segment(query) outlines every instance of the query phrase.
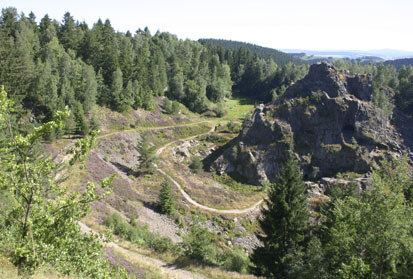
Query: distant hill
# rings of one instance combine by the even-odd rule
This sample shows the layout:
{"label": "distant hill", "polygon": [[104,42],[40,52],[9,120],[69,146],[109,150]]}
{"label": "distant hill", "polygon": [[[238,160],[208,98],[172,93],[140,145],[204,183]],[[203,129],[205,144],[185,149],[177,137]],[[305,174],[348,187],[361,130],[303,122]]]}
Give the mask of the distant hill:
{"label": "distant hill", "polygon": [[316,56],[327,57],[340,58],[359,59],[363,57],[377,57],[386,60],[396,59],[411,58],[413,57],[413,51],[408,51],[388,49],[374,50],[314,50],[292,49],[282,49],[281,51],[289,54],[293,53],[295,54],[300,53],[304,53],[308,56]]}
{"label": "distant hill", "polygon": [[307,55],[304,53],[288,53],[291,55],[304,61],[309,64],[314,64],[320,62],[333,62],[338,59],[343,59],[349,61],[353,63],[355,62],[359,62],[364,65],[366,64],[384,62],[385,60],[380,57],[374,56],[365,56],[357,58],[351,59],[346,57],[342,58],[336,57],[329,56],[331,57],[323,56]]}
{"label": "distant hill", "polygon": [[243,48],[248,50],[262,58],[266,59],[271,58],[279,65],[284,65],[290,63],[298,64],[299,65],[306,64],[306,62],[289,54],[270,48],[258,46],[253,44],[235,41],[218,39],[198,39],[199,42],[205,45],[212,45],[218,47],[222,47],[234,51]]}
{"label": "distant hill", "polygon": [[398,70],[404,66],[413,66],[413,58],[407,58],[403,59],[389,60],[383,63],[386,65],[391,65],[395,67]]}

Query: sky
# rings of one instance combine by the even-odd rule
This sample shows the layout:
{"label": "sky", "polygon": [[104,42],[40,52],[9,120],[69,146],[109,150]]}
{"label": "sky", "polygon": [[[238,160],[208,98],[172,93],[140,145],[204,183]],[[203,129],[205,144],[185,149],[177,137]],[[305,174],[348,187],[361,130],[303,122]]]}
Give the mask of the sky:
{"label": "sky", "polygon": [[39,21],[47,13],[51,18],[61,21],[65,12],[69,11],[76,20],[88,22],[90,28],[99,19],[109,19],[116,30],[125,32],[129,29],[132,33],[147,26],[153,34],[158,30],[172,33],[183,39],[215,38],[241,41],[278,49],[339,50],[358,50],[393,49],[413,51],[413,0],[407,0],[247,0],[210,0],[206,1],[188,0],[70,0],[65,1],[55,0],[0,0],[0,8],[13,7],[27,15],[32,10]]}

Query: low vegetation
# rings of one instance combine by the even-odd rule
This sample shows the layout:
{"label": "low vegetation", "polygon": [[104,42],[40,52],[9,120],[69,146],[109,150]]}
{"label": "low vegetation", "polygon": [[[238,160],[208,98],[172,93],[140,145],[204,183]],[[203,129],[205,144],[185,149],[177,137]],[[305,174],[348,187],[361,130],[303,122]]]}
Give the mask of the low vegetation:
{"label": "low vegetation", "polygon": [[115,213],[104,218],[104,224],[111,229],[114,234],[123,238],[137,245],[149,248],[153,250],[158,253],[165,253],[167,252],[177,254],[181,253],[180,247],[172,243],[170,239],[150,232],[147,227],[139,226],[132,218],[130,223],[126,222],[119,214]]}

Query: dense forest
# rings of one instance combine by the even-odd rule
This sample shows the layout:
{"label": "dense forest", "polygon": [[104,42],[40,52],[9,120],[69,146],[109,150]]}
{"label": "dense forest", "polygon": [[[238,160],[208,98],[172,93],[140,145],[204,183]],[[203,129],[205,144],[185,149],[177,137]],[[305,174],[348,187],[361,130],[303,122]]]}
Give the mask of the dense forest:
{"label": "dense forest", "polygon": [[[74,113],[67,123],[67,132],[81,132],[74,123],[83,122],[84,115],[89,115],[93,106],[97,104],[121,112],[133,108],[153,109],[153,97],[166,95],[169,99],[184,103],[190,110],[200,113],[214,109],[223,99],[231,95],[233,84],[241,93],[260,100],[270,100],[269,91],[284,87],[302,76],[306,69],[291,64],[279,66],[271,59],[263,59],[243,49],[233,51],[204,46],[198,42],[187,40],[183,41],[168,33],[157,33],[152,36],[148,28],[138,30],[135,34],[115,32],[109,20],[98,21],[90,29],[86,23],[77,22],[69,13],[65,14],[61,23],[45,15],[37,25],[35,14],[19,15],[15,8],[2,9],[0,21],[0,59],[4,62],[0,72],[0,82],[12,98],[20,101],[45,120],[49,120],[55,111],[67,105]],[[264,88],[268,93],[254,94]]]}
{"label": "dense forest", "polygon": [[[52,19],[45,15],[37,25],[35,14],[19,15],[15,8],[2,9],[0,21],[0,58],[3,62],[3,66],[0,70],[0,82],[12,98],[17,99],[45,120],[49,120],[55,111],[67,105],[74,113],[67,122],[67,133],[80,133],[80,127],[76,128],[76,123],[82,123],[85,115],[92,119],[91,110],[95,103],[121,112],[133,108],[153,109],[153,97],[166,95],[169,99],[184,103],[190,110],[201,113],[211,110],[216,112],[218,103],[235,92],[259,101],[268,102],[281,95],[288,86],[305,75],[309,68],[287,54],[246,44],[220,40],[182,41],[172,34],[156,32],[153,36],[148,29],[138,30],[135,34],[115,32],[109,20],[98,21],[90,29],[86,23],[76,21],[69,13],[65,14],[61,22]],[[397,73],[392,67],[375,66],[375,64],[363,65],[339,60],[336,64],[353,69],[355,73],[368,72],[380,77],[378,83],[385,83],[400,93],[399,105],[408,107],[406,100],[410,99],[411,70],[404,68]]]}
{"label": "dense forest", "polygon": [[298,59],[291,55],[274,49],[260,46],[253,44],[235,41],[230,40],[216,39],[198,39],[199,42],[205,45],[211,45],[217,47],[221,47],[229,50],[236,51],[241,48],[243,48],[249,51],[253,54],[258,56],[264,59],[272,58],[277,64],[281,66],[289,63],[293,63],[298,65],[305,64],[305,61]]}
{"label": "dense forest", "polygon": [[408,67],[409,66],[413,66],[413,58],[403,58],[405,59],[401,59],[389,60],[384,62],[385,65],[390,65],[394,66],[397,70],[399,70],[404,66]]}

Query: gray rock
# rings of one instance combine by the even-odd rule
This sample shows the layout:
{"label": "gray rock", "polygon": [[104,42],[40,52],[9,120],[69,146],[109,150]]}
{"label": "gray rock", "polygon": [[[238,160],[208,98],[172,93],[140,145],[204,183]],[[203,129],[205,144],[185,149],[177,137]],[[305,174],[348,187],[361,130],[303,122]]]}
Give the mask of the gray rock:
{"label": "gray rock", "polygon": [[367,173],[379,160],[398,154],[410,154],[401,137],[382,111],[370,102],[372,89],[372,78],[368,75],[359,75],[353,76],[337,71],[332,65],[325,63],[320,63],[311,66],[308,75],[290,87],[280,99],[266,105],[261,104],[244,124],[239,136],[223,154],[214,161],[211,167],[220,173],[236,172],[247,179],[250,184],[259,185],[266,181],[273,181],[287,158],[293,152],[303,171],[305,179],[319,179],[323,177],[333,176],[339,172],[346,172]]}

